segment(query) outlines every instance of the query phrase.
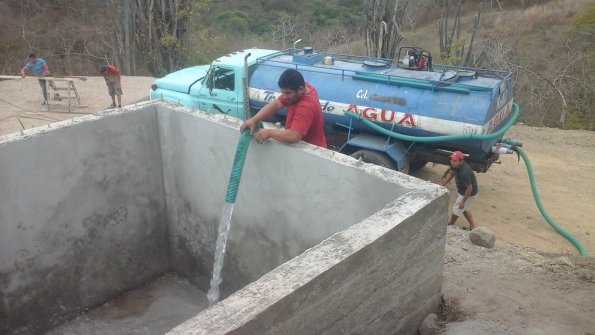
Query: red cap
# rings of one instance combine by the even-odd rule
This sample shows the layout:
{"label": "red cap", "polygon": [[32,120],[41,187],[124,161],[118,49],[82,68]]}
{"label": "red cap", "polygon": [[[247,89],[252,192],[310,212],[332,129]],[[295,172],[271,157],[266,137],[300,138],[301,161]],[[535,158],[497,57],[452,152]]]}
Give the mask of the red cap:
{"label": "red cap", "polygon": [[463,160],[464,158],[464,156],[462,152],[460,151],[455,151],[450,155],[450,159],[453,160]]}

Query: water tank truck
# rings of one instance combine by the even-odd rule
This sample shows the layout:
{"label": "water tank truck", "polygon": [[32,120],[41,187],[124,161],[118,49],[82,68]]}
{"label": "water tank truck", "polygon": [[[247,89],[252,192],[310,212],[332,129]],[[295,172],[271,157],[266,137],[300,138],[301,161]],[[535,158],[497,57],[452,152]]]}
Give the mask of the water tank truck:
{"label": "water tank truck", "polygon": [[[325,119],[325,130],[330,147],[368,162],[405,172],[409,172],[420,168],[428,162],[448,164],[448,155],[458,149],[467,155],[466,160],[476,172],[486,172],[499,155],[508,151],[500,146],[504,132],[518,112],[513,106],[512,74],[507,72],[433,64],[431,54],[418,47],[402,47],[396,60],[349,55],[318,51],[308,47],[299,49],[294,48],[281,51],[260,49],[252,49],[231,53],[215,59],[211,64],[182,69],[155,81],[150,92],[150,99],[161,99],[191,107],[207,113],[222,113],[244,119],[243,92],[244,55],[250,53],[248,60],[249,103],[251,115],[281,94],[277,82],[282,72],[289,68],[297,69],[318,92]],[[284,122],[283,112],[270,122]]]}

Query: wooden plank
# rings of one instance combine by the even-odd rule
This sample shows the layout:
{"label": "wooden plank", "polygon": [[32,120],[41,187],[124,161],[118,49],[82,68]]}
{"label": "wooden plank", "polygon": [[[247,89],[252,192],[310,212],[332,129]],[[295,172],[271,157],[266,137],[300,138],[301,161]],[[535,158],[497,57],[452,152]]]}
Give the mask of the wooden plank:
{"label": "wooden plank", "polygon": [[55,77],[49,76],[45,77],[29,76],[24,77],[18,76],[4,75],[0,75],[0,80],[5,79],[37,79],[46,80],[65,81],[69,81],[80,80],[84,81],[88,79],[85,77],[80,76],[76,76],[60,77],[61,76]]}

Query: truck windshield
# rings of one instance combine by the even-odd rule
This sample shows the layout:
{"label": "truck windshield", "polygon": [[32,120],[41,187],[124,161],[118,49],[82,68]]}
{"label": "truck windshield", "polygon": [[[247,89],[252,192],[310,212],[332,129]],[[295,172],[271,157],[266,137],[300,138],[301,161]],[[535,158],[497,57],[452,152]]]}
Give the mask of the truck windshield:
{"label": "truck windshield", "polygon": [[235,73],[232,69],[220,67],[216,67],[211,69],[207,82],[207,85],[211,91],[213,89],[218,89],[230,91],[235,91]]}

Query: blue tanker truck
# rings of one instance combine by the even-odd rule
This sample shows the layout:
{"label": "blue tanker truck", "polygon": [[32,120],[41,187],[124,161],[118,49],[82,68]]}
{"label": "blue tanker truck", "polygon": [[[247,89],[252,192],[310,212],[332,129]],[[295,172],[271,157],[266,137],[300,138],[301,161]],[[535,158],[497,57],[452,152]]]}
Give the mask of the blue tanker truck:
{"label": "blue tanker truck", "polygon": [[[282,72],[290,67],[296,69],[317,89],[325,119],[325,131],[330,148],[363,160],[407,173],[419,169],[429,162],[449,164],[448,155],[456,150],[464,151],[467,161],[475,171],[486,172],[502,153],[512,152],[502,140],[502,136],[518,115],[518,106],[513,105],[512,73],[480,69],[433,64],[430,53],[416,47],[402,47],[396,60],[338,54],[318,51],[308,47],[301,49],[273,50],[251,49],[230,53],[214,60],[211,64],[192,67],[171,73],[155,81],[151,88],[150,97],[194,108],[202,112],[227,114],[244,120],[281,94],[276,83]],[[284,113],[279,113],[272,122],[284,122]]]}

